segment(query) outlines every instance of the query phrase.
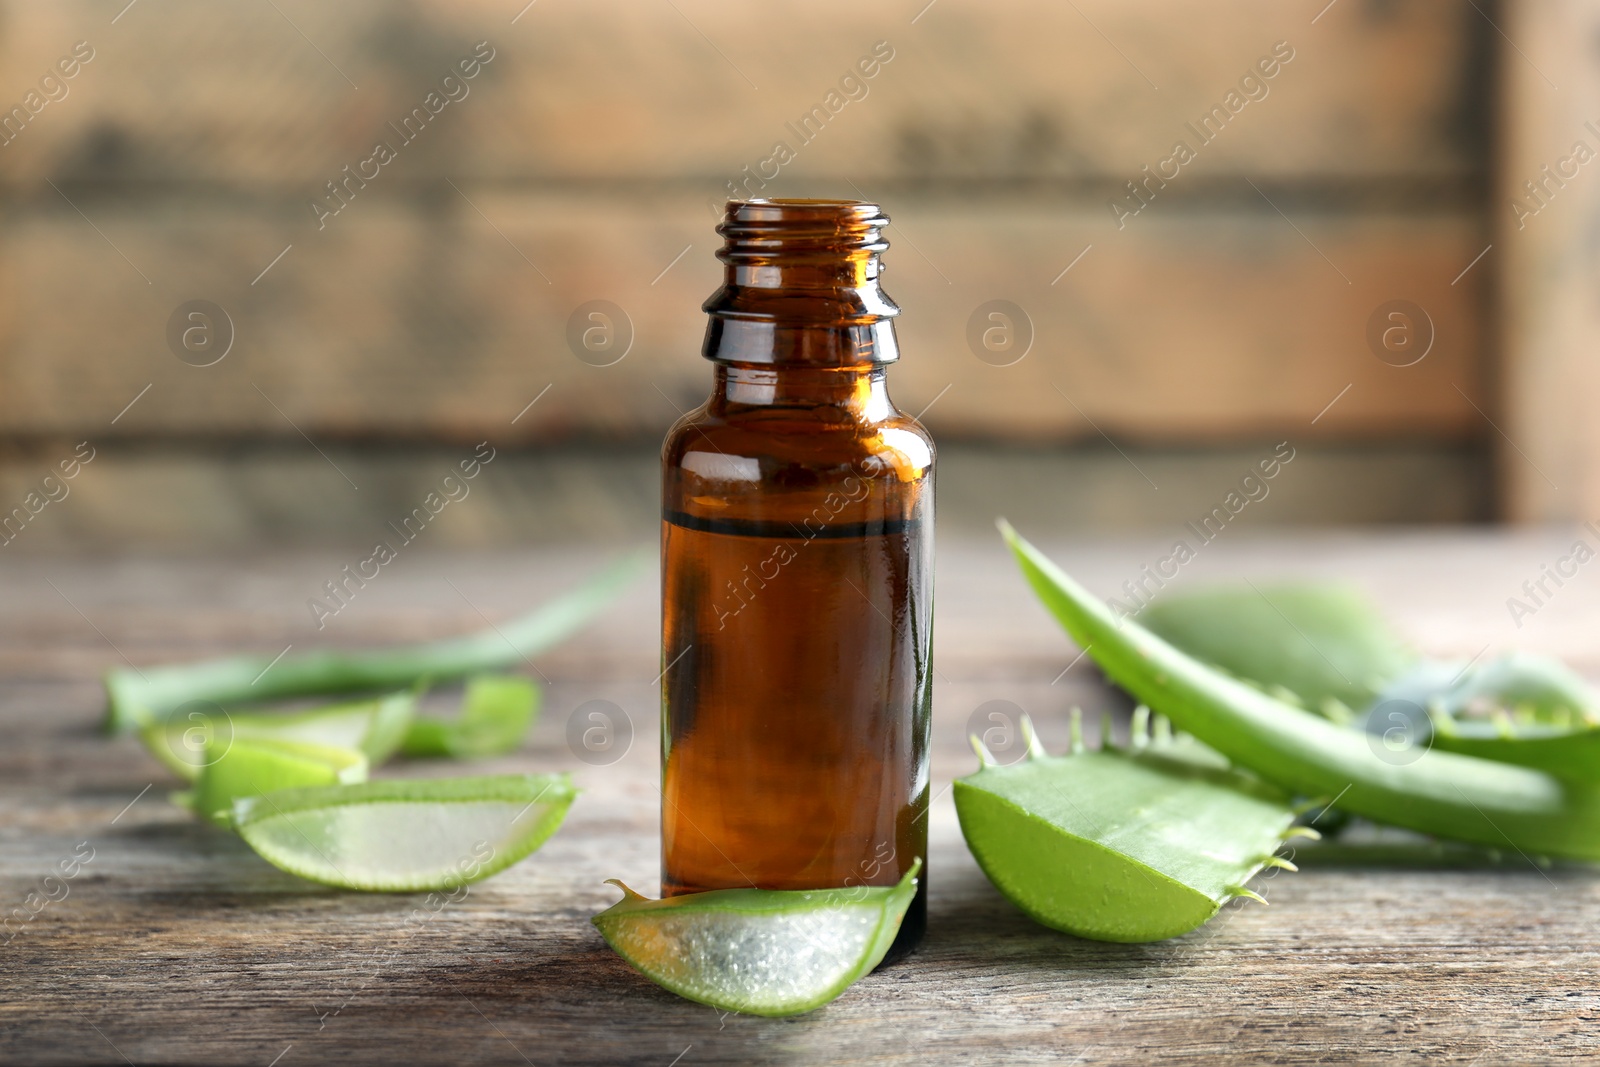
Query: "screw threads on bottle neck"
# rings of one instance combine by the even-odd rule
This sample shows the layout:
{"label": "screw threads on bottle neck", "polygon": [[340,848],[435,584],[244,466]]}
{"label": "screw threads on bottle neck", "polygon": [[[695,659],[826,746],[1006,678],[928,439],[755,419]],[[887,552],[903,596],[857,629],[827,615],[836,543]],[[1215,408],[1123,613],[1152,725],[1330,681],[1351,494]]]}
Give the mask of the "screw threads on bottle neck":
{"label": "screw threads on bottle neck", "polygon": [[891,319],[900,311],[878,285],[882,252],[889,246],[881,232],[889,221],[877,205],[858,201],[774,199],[729,202],[724,222],[716,228],[726,241],[716,255],[726,266],[724,284],[703,306],[711,317],[704,349],[707,358],[724,362],[826,366],[885,363],[898,357]]}

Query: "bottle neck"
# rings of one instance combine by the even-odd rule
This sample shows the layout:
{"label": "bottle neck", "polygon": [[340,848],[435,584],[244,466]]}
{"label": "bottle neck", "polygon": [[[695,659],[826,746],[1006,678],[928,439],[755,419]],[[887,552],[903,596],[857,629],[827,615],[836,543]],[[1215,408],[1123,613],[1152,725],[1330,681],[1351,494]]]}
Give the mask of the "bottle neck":
{"label": "bottle neck", "polygon": [[875,205],[849,201],[759,200],[729,203],[725,221],[717,228],[727,241],[717,255],[725,265],[724,285],[703,305],[710,318],[703,353],[716,362],[789,367],[868,367],[895,361],[898,351],[892,320],[900,311],[880,287],[881,252],[888,246],[880,233],[888,220]]}

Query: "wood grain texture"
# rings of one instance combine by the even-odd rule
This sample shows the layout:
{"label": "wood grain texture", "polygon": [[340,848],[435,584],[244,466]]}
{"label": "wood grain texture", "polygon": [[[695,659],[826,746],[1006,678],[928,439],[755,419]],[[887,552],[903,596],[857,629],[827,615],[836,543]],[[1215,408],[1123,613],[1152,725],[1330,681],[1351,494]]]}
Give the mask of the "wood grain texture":
{"label": "wood grain texture", "polygon": [[[175,436],[271,439],[545,440],[578,434],[646,437],[707,396],[711,371],[699,354],[706,322],[699,305],[720,283],[716,236],[700,205],[680,192],[523,194],[467,184],[416,200],[377,192],[354,201],[321,232],[293,206],[255,207],[208,199],[137,202],[77,192],[93,226],[53,194],[16,211],[0,254],[0,419],[10,435]],[[1484,246],[1478,222],[1468,213],[1330,215],[1285,201],[1286,216],[1240,181],[1247,202],[1199,213],[1156,202],[1120,229],[1102,209],[1043,195],[984,202],[913,191],[884,196],[894,218],[885,287],[901,306],[902,363],[891,372],[894,394],[937,433],[1042,440],[1213,441],[1280,434],[1314,438],[1470,440],[1491,432],[1471,402],[1482,402],[1483,275],[1452,283]],[[1367,320],[1382,303],[1400,297],[1425,307],[1437,331],[1432,351],[1415,367],[1381,363],[1366,343]],[[234,348],[214,367],[189,366],[170,351],[165,330],[178,305],[201,297],[224,307],[235,328]],[[633,346],[615,366],[591,366],[568,346],[568,322],[580,305],[602,298],[622,307],[632,328]],[[1011,367],[980,361],[969,341],[969,322],[987,300],[1018,304],[1033,326],[1032,350]],[[527,418],[512,421],[548,385],[551,392]],[[110,424],[148,384],[150,393]]]}
{"label": "wood grain texture", "polygon": [[[451,446],[368,448],[295,440],[272,448],[104,442],[94,462],[70,485],[70,496],[47,507],[3,547],[6,554],[38,558],[102,552],[206,552],[341,546],[352,552],[369,547],[422,501],[471,449]],[[1025,527],[1088,537],[1113,530],[1176,527],[1207,514],[1277,443],[1258,441],[1215,450],[1086,448],[1079,450],[987,446],[939,440],[939,529],[987,538],[1000,514]],[[494,549],[643,542],[659,536],[660,446],[642,442],[612,449],[589,444],[503,449],[459,506],[453,503],[427,531],[422,549]],[[1427,444],[1347,448],[1308,445],[1296,436],[1294,466],[1271,484],[1269,499],[1245,519],[1250,528],[1475,522],[1492,514],[1482,452]],[[0,502],[21,503],[72,444],[53,442],[0,459]]]}
{"label": "wood grain texture", "polygon": [[[969,714],[988,700],[1009,699],[1038,718],[1049,747],[1064,745],[1066,708],[1124,706],[1075,656],[993,542],[945,544],[940,559],[929,939],[910,961],[865,980],[830,1007],[793,1021],[724,1016],[657,990],[607,951],[586,920],[612,898],[601,877],[655,882],[655,594],[646,580],[582,636],[538,662],[552,682],[543,718],[524,749],[486,769],[574,770],[585,791],[563,830],[532,859],[474,888],[466,900],[427,918],[422,897],[346,894],[311,886],[266,866],[232,837],[197,825],[160,799],[171,783],[133,741],[98,737],[96,672],[124,655],[139,663],[239,648],[357,644],[461,631],[545,597],[599,560],[593,551],[414,557],[374,584],[321,636],[302,618],[301,586],[341,560],[324,555],[176,560],[125,558],[0,567],[0,890],[0,900],[19,902],[83,840],[96,850],[63,899],[48,906],[0,951],[0,1060],[9,1063],[398,1063],[911,1063],[1475,1063],[1588,1061],[1597,1054],[1596,879],[1591,873],[1512,866],[1490,871],[1305,871],[1259,883],[1272,905],[1235,907],[1189,937],[1151,946],[1080,942],[1033,925],[990,888],[963,849],[946,785],[973,764],[960,744]],[[1337,534],[1216,543],[1186,569],[1183,581],[1292,573],[1342,576],[1367,587],[1428,652],[1464,656],[1513,644],[1569,655],[1591,676],[1599,671],[1600,595],[1574,582],[1519,632],[1505,619],[1502,597],[1569,538],[1557,530],[1544,535],[1436,534],[1368,538]],[[592,697],[615,701],[639,728],[629,755],[607,768],[577,764],[563,742],[566,715]],[[1054,555],[1106,593],[1167,545],[1155,539],[1056,545]],[[438,774],[438,765],[402,764],[393,773]]]}
{"label": "wood grain texture", "polygon": [[[1212,442],[1297,431],[1334,440],[1471,440],[1490,433],[1466,398],[1482,398],[1482,275],[1449,284],[1481,248],[1483,24],[1473,11],[1417,0],[1380,3],[1080,3],[778,4],[730,14],[710,0],[516,6],[490,2],[219,7],[194,0],[115,12],[78,0],[46,8],[1,4],[0,50],[23,125],[1,148],[0,425],[11,438],[107,435],[244,439],[481,440],[551,385],[541,418],[517,426],[521,439],[653,435],[660,420],[704,397],[699,304],[718,282],[711,223],[733,179],[786,143],[796,154],[775,179],[740,186],[740,194],[881,196],[896,219],[889,288],[906,308],[900,390],[939,432],[1006,439]],[[1396,297],[1423,304],[1439,338],[1426,363],[1402,372],[1371,359],[1362,336],[1373,308]],[[237,340],[221,365],[191,368],[168,352],[167,320],[192,299],[214,300],[231,316]],[[1033,352],[1014,369],[987,366],[968,349],[968,317],[996,297],[1024,307],[1036,331]],[[636,341],[617,367],[585,366],[567,348],[568,317],[595,298],[624,307]],[[1198,155],[1123,227],[1107,205],[1184,140]],[[492,58],[411,140],[396,129],[481,40]],[[1281,40],[1286,60],[1204,145],[1192,131]],[[880,41],[878,72],[835,113],[827,95]],[[70,78],[34,92],[80,40],[92,54]],[[803,142],[789,127],[824,103],[827,121]],[[391,163],[352,172],[381,139],[397,152]],[[148,385],[151,392],[110,430],[110,421]]]}
{"label": "wood grain texture", "polygon": [[[323,5],[301,0],[238,9],[188,0],[113,17],[95,2],[7,6],[0,55],[12,75],[4,92],[17,101],[78,40],[89,40],[97,55],[0,155],[0,176],[33,186],[46,177],[195,183],[312,195],[413,110],[477,41],[489,41],[495,56],[458,103],[447,104],[387,182],[430,184],[442,177],[691,181],[703,197],[724,195],[723,183],[785,141],[799,154],[792,167],[806,177],[1127,180],[1166,151],[1281,40],[1295,56],[1209,152],[1212,175],[1457,181],[1482,172],[1481,43],[1490,33],[1473,11],[1419,0],[1344,4],[1318,18],[1321,3],[1260,0],[1054,4],[1039,0],[996,6],[972,0],[915,1],[868,7],[839,0],[770,4],[737,13],[711,0],[650,4],[627,2],[523,5],[490,0]],[[786,132],[880,41],[894,56],[809,144]]]}

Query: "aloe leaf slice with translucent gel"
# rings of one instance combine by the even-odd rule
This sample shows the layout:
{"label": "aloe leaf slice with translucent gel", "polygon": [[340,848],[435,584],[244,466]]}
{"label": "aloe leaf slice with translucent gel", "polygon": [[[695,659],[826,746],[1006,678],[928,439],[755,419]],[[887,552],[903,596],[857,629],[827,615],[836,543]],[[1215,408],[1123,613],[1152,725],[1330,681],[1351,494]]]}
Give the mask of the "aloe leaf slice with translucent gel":
{"label": "aloe leaf slice with translucent gel", "polygon": [[831,1002],[880,962],[893,942],[916,889],[920,858],[896,886],[806,890],[728,889],[650,900],[612,879],[626,897],[591,920],[610,946],[644,976],[679,996],[719,1009],[765,1016],[799,1015]]}
{"label": "aloe leaf slice with translucent gel", "polygon": [[506,753],[516,749],[535,720],[539,701],[539,689],[529,678],[513,675],[486,675],[471,678],[466,685],[460,712],[454,719],[419,717],[412,722],[404,737],[403,751],[408,756],[418,757],[435,756],[462,758],[477,758]]}
{"label": "aloe leaf slice with translucent gel", "polygon": [[141,737],[147,748],[179,776],[194,781],[210,757],[227,750],[234,740],[274,740],[306,742],[362,752],[373,767],[384,763],[398,750],[412,722],[418,696],[414,689],[370,699],[344,702],[297,712],[228,713],[210,703],[180,710],[175,716],[141,729]]}
{"label": "aloe leaf slice with translucent gel", "polygon": [[352,785],[292,789],[239,800],[232,809],[232,825],[257,853],[277,867],[313,881],[349,889],[400,892],[450,889],[486,878],[527,857],[557,831],[577,793],[567,775],[503,775],[437,779],[388,779]]}
{"label": "aloe leaf slice with translucent gel", "polygon": [[174,800],[222,827],[230,826],[230,813],[236,800],[299,786],[316,786],[365,781],[369,764],[362,752],[301,741],[233,738],[225,747],[214,742],[191,790],[173,794]]}
{"label": "aloe leaf slice with translucent gel", "polygon": [[1037,922],[1081,937],[1116,942],[1148,942],[1177,936],[1199,927],[1236,896],[1260,899],[1245,886],[1264,866],[1293,867],[1274,854],[1287,836],[1316,832],[1290,829],[1296,813],[1284,792],[1237,771],[1213,751],[1187,737],[1176,739],[1160,724],[1151,742],[1141,707],[1128,748],[1083,749],[1075,710],[1071,753],[1048,757],[1024,719],[1029,757],[1012,765],[997,766],[980,741],[972,739],[983,765],[979,771],[954,783],[954,798],[964,837],[979,866],[1004,895]]}

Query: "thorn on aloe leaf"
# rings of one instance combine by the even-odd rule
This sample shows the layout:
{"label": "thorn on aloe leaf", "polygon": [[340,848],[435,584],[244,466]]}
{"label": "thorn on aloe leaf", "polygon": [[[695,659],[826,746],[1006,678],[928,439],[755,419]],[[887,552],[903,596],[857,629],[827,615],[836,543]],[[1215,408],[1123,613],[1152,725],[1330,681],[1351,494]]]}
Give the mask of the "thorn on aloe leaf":
{"label": "thorn on aloe leaf", "polygon": [[1269,904],[1266,898],[1243,886],[1232,886],[1228,891],[1231,898],[1244,898],[1256,901],[1264,905]]}
{"label": "thorn on aloe leaf", "polygon": [[1031,718],[1026,712],[1021,715],[1021,728],[1026,744],[1028,760],[1046,757],[1047,755],[1038,736]]}
{"label": "thorn on aloe leaf", "polygon": [[997,762],[977,734],[970,734],[969,742],[980,762],[980,768],[986,769],[998,766]]}
{"label": "thorn on aloe leaf", "polygon": [[1113,718],[1109,711],[1102,711],[1100,725],[1100,746],[1102,750],[1116,750],[1117,746],[1115,740]]}
{"label": "thorn on aloe leaf", "polygon": [[1149,729],[1150,709],[1142,703],[1134,708],[1131,719],[1130,728],[1130,745],[1134,748],[1143,748],[1149,743]]}
{"label": "thorn on aloe leaf", "polygon": [[1298,694],[1279,683],[1274,683],[1266,688],[1265,692],[1276,699],[1296,707],[1305,707],[1305,703]]}
{"label": "thorn on aloe leaf", "polygon": [[1273,855],[1266,858],[1263,862],[1263,867],[1275,867],[1297,873],[1299,869],[1296,864],[1284,857]]}
{"label": "thorn on aloe leaf", "polygon": [[628,901],[640,901],[648,899],[629,887],[620,879],[613,878],[604,880],[602,884],[606,884],[614,886],[622,891],[625,895],[624,899]]}
{"label": "thorn on aloe leaf", "polygon": [[1297,825],[1291,827],[1280,839],[1281,843],[1296,838],[1306,838],[1312,840],[1321,840],[1322,834],[1311,826]]}
{"label": "thorn on aloe leaf", "polygon": [[1073,706],[1070,711],[1069,751],[1073,754],[1083,753],[1086,749],[1083,738],[1082,722],[1083,714],[1081,707]]}
{"label": "thorn on aloe leaf", "polygon": [[1170,744],[1172,740],[1172,728],[1170,719],[1163,715],[1154,716],[1152,727],[1152,738],[1155,743],[1162,744]]}

